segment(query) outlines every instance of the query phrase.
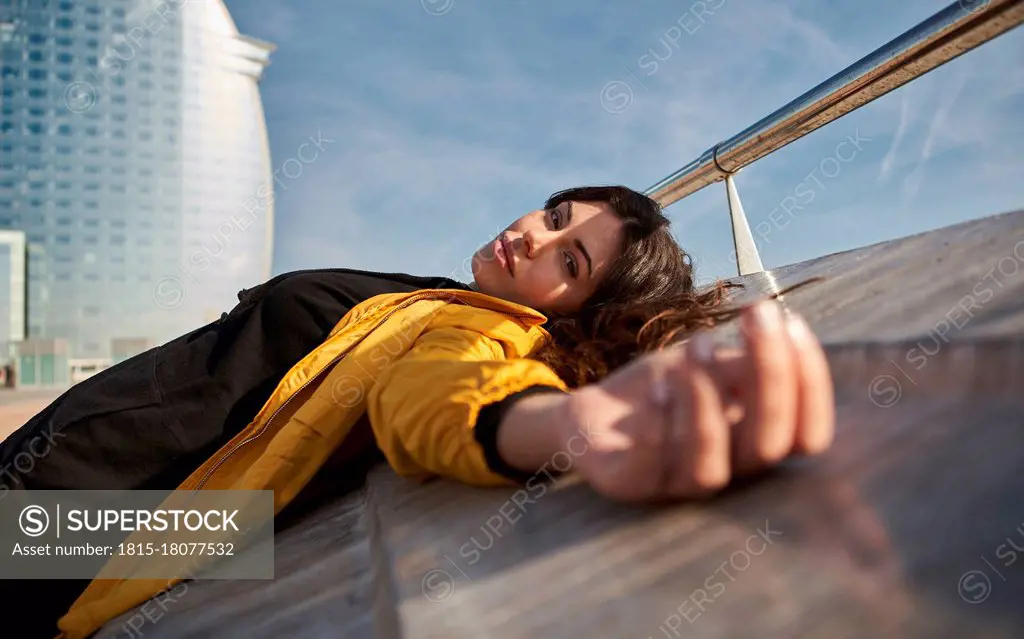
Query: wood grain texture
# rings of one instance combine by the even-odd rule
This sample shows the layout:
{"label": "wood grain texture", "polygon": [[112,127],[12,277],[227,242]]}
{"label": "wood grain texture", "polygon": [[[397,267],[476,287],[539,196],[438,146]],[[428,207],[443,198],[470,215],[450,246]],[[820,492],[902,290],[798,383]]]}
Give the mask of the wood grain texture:
{"label": "wood grain texture", "polygon": [[[399,478],[384,467],[372,471],[365,490],[330,502],[278,535],[278,578],[272,582],[199,582],[192,586],[190,599],[142,629],[146,637],[635,637],[639,638],[814,637],[1024,637],[1024,349],[1024,211],[1000,215],[742,278],[747,288],[736,299],[745,301],[819,275],[826,279],[784,296],[787,307],[804,315],[825,344],[835,380],[839,425],[834,448],[816,460],[795,460],[762,477],[735,485],[714,499],[665,507],[620,505],[601,498],[571,478],[521,491],[476,489],[441,480],[419,485]],[[99,634],[104,639],[123,637],[126,615]]]}

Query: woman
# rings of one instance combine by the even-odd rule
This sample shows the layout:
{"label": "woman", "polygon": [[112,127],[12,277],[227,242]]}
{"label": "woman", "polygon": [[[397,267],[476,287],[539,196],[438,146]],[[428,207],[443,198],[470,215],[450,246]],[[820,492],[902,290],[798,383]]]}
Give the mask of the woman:
{"label": "woman", "polygon": [[[472,257],[473,285],[450,280],[334,269],[284,274],[240,296],[240,304],[217,321],[74,386],[1,445],[0,460],[6,468],[32,450],[32,468],[4,479],[8,489],[274,489],[276,513],[288,506],[324,468],[359,469],[376,453],[401,475],[442,475],[481,486],[520,483],[538,471],[560,450],[571,450],[574,469],[600,493],[618,500],[645,500],[696,496],[722,488],[733,475],[754,471],[795,452],[820,452],[832,438],[831,382],[821,348],[803,322],[784,318],[774,301],[743,311],[745,349],[716,354],[704,332],[682,346],[663,347],[736,313],[722,307],[724,287],[697,293],[687,255],[673,241],[657,202],[625,187],[584,187],[555,193],[542,209],[524,215]],[[108,619],[151,597],[153,584],[116,582],[91,585],[60,624],[67,637],[85,637]],[[59,596],[48,588],[46,600],[59,615],[84,584]],[[38,455],[40,437],[54,444]],[[584,435],[587,447],[569,447]]]}

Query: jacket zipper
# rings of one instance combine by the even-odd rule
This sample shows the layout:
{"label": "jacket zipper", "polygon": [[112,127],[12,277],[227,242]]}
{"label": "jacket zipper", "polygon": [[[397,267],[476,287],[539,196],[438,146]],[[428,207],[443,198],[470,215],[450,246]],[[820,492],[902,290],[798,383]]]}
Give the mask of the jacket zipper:
{"label": "jacket zipper", "polygon": [[[345,352],[340,353],[329,361],[324,367],[322,371],[299,387],[283,404],[276,409],[266,421],[260,430],[235,445],[208,470],[193,490],[201,490],[212,475],[227,459],[244,446],[262,436],[276,417],[292,400],[296,396],[309,385],[321,377],[328,370],[359,343],[351,345]],[[431,295],[427,295],[408,300],[391,310],[382,318],[377,323],[373,328],[367,331],[366,335],[375,330],[391,316],[411,304],[424,299],[437,299]]]}

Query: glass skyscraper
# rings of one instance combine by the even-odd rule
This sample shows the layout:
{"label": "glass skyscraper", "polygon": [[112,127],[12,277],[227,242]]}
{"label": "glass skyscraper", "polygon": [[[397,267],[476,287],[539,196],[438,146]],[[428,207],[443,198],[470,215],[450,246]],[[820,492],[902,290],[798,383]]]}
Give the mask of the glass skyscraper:
{"label": "glass skyscraper", "polygon": [[24,230],[28,244],[27,287],[28,338],[66,339],[72,358],[116,358],[111,343],[160,343],[214,319],[237,303],[236,292],[270,277],[273,219],[273,186],[265,121],[258,84],[274,46],[239,34],[223,2],[215,0],[3,0],[0,11],[0,229]]}

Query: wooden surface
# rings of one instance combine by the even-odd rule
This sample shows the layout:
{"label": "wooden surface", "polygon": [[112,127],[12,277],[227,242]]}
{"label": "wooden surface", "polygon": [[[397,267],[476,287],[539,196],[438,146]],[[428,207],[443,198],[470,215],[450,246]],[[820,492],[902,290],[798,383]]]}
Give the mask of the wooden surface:
{"label": "wooden surface", "polygon": [[[572,480],[531,490],[532,503],[511,491],[474,489],[443,480],[416,486],[379,467],[371,475],[366,489],[328,504],[277,535],[277,580],[193,583],[186,598],[140,630],[148,637],[695,637],[1024,637],[1024,300],[1024,211],[826,257],[744,279],[747,297],[821,275],[826,280],[785,296],[786,305],[802,313],[825,343],[836,383],[839,430],[833,449],[815,461],[790,463],[772,474],[732,488],[711,501],[664,507],[632,507],[608,502]],[[100,638],[127,637],[128,614],[106,627]]]}
{"label": "wooden surface", "polygon": [[[1019,394],[1024,382],[1020,364],[991,387],[958,393],[982,378],[970,375],[960,362],[993,353],[1022,362],[1024,342],[1006,340],[982,348],[951,346],[931,360],[915,386],[904,382],[898,397],[873,380],[892,373],[891,352],[854,347],[829,349],[833,368],[841,373],[844,390],[838,397],[840,430],[833,450],[819,460],[790,464],[773,474],[737,487],[709,502],[664,508],[619,506],[602,499],[580,484],[549,491],[532,504],[505,494],[488,498],[469,488],[446,483],[416,488],[384,471],[371,477],[386,538],[382,544],[392,551],[397,610],[407,637],[905,637],[1024,637],[1024,553],[1008,567],[1008,538],[1024,551],[1024,402]],[[952,381],[931,385],[932,376]]]}

